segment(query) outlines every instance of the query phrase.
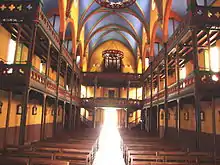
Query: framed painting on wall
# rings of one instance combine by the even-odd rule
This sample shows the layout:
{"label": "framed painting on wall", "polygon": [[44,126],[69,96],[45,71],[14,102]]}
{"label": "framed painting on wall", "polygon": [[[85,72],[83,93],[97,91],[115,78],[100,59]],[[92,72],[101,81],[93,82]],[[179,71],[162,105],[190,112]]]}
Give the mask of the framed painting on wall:
{"label": "framed painting on wall", "polygon": [[35,104],[32,108],[32,115],[37,115],[37,106]]}
{"label": "framed painting on wall", "polygon": [[22,105],[20,104],[17,105],[16,113],[17,115],[21,115],[22,113]]}
{"label": "framed painting on wall", "polygon": [[0,101],[0,115],[2,112],[3,102]]}

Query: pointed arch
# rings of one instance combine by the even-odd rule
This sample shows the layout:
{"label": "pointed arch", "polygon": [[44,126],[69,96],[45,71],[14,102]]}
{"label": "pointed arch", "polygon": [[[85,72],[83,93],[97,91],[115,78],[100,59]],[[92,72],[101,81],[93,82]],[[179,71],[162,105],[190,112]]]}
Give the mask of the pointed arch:
{"label": "pointed arch", "polygon": [[153,57],[154,55],[154,43],[155,43],[157,39],[156,32],[157,34],[157,29],[160,28],[160,21],[158,20],[156,21],[155,22],[153,28],[152,35],[151,36],[150,51],[150,56]]}
{"label": "pointed arch", "polygon": [[[69,18],[67,21],[67,26],[66,24],[64,36],[66,37],[66,33],[68,29],[67,30],[68,26],[70,26],[71,32],[71,37],[70,35],[72,42],[72,51],[70,52],[75,53],[76,47],[76,41],[74,24],[74,20]],[[68,35],[67,37],[69,37]],[[65,37],[64,39],[66,39]]]}
{"label": "pointed arch", "polygon": [[167,0],[166,7],[165,8],[164,21],[163,19],[164,24],[163,29],[163,40],[166,41],[168,40],[168,27],[169,21],[170,13],[172,6],[172,0]]}

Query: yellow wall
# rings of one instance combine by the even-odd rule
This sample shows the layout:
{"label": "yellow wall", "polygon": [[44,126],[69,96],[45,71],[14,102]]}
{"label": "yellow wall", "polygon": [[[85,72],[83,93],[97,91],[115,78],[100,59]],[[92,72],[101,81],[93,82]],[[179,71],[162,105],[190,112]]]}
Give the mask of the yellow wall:
{"label": "yellow wall", "polygon": [[[123,61],[124,66],[122,70],[125,73],[134,73],[135,71],[135,60],[132,54],[128,48],[127,48],[121,43],[117,41],[107,41],[101,45],[93,52],[91,60],[89,65],[90,67],[89,71],[101,71],[100,66],[101,66],[103,61],[102,52],[107,49],[115,49],[120,50],[124,52],[124,56]],[[117,46],[117,47],[115,46],[116,44]],[[95,67],[96,66],[98,67]]]}
{"label": "yellow wall", "polygon": [[136,88],[129,88],[129,99],[136,99]]}
{"label": "yellow wall", "polygon": [[121,88],[120,90],[120,94],[121,98],[127,98],[127,88]]}
{"label": "yellow wall", "polygon": [[9,42],[11,38],[11,36],[9,32],[4,28],[1,26],[0,27],[0,36],[1,40],[0,49],[1,50],[0,53],[0,58],[4,60],[5,61],[7,61],[8,50]]}

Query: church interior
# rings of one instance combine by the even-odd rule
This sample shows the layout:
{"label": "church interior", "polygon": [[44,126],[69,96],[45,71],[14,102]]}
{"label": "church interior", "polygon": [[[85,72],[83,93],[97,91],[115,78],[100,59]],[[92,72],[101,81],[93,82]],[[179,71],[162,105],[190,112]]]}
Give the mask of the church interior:
{"label": "church interior", "polygon": [[0,154],[0,165],[149,165],[220,165],[220,0],[0,0],[0,7]]}

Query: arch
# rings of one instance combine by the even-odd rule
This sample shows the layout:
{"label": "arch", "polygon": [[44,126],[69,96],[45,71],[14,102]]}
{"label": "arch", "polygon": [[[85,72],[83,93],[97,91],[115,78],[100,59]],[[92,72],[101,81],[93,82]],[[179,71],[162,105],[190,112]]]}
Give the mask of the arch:
{"label": "arch", "polygon": [[123,46],[124,44],[124,48],[125,47],[130,51],[133,56],[135,64],[135,67],[137,67],[137,61],[136,63],[137,58],[135,58],[134,52],[133,52],[131,48],[130,48],[122,42],[120,40],[114,39],[108,39],[110,40],[106,40],[106,41],[101,43],[95,47],[96,48],[92,50],[89,57],[87,62],[88,64],[87,65],[89,69],[90,67],[90,63],[92,56],[97,49],[102,45],[108,42],[113,40],[114,41],[120,42]]}
{"label": "arch", "polygon": [[69,18],[67,21],[66,28],[65,26],[64,40],[66,40],[66,37],[68,37],[69,39],[70,36],[66,36],[66,31],[67,33],[68,27],[70,27],[71,36],[72,44],[72,49],[71,53],[74,53],[76,48],[76,44],[75,40],[76,40],[75,34],[74,21],[73,19]]}
{"label": "arch", "polygon": [[138,38],[139,37],[129,31],[128,29],[122,26],[115,24],[110,24],[108,25],[107,25],[96,30],[96,31],[89,35],[88,39],[86,39],[85,47],[87,47],[90,42],[92,38],[95,34],[105,30],[108,29],[115,28],[115,27],[121,30],[122,31],[124,31],[131,35],[138,44],[139,48],[140,46],[140,39]]}
{"label": "arch", "polygon": [[167,0],[166,6],[165,9],[165,13],[164,18],[163,22],[164,20],[163,33],[163,40],[166,41],[168,40],[168,27],[169,21],[170,13],[172,6],[172,0]]}
{"label": "arch", "polygon": [[[112,32],[116,32],[125,39],[128,43],[130,48],[132,49],[132,47],[130,41],[122,34],[120,30],[117,30],[111,29],[109,30],[104,33],[99,37],[100,39]],[[98,39],[93,46],[95,47],[97,45],[98,41]],[[85,47],[85,49],[86,49],[86,48]],[[85,52],[85,51],[84,50],[84,52]]]}
{"label": "arch", "polygon": [[62,40],[63,40],[65,36],[64,37],[65,28],[67,23],[66,18],[66,8],[65,4],[63,0],[58,0],[59,11],[60,19],[60,34],[59,35]]}
{"label": "arch", "polygon": [[154,44],[156,40],[157,37],[156,36],[157,29],[159,28],[160,24],[159,20],[155,21],[153,28],[153,29],[151,37],[150,50],[150,56],[152,56],[153,58],[154,54]]}
{"label": "arch", "polygon": [[[77,34],[77,39],[78,39],[81,33],[83,27],[86,23],[93,15],[103,12],[108,12],[108,10],[111,14],[112,13],[111,11],[107,9],[107,10],[100,7],[98,8],[92,12],[87,16],[84,19],[85,14],[80,18],[79,22],[79,26]],[[139,16],[138,15],[138,14],[134,12],[134,11],[130,9],[125,9],[127,10],[119,11],[117,12],[122,13],[126,13],[132,15],[138,19],[143,25],[143,27],[144,27],[146,31],[148,43],[150,40],[150,36],[148,28],[149,30],[149,24],[146,23],[144,19]]]}
{"label": "arch", "polygon": [[83,65],[82,61],[83,62],[82,58],[83,60],[83,56],[82,52],[83,54],[82,49],[82,45],[80,41],[77,45],[76,53],[75,54],[74,58],[75,60],[77,56],[80,56],[80,61],[79,65],[81,69]]}
{"label": "arch", "polygon": [[92,32],[98,24],[102,22],[103,20],[109,16],[114,15],[118,16],[119,17],[127,23],[132,30],[136,35],[137,37],[138,35],[136,34],[138,34],[136,30],[135,29],[135,28],[132,23],[128,20],[127,19],[127,18],[119,13],[115,12],[110,12],[106,14],[101,17],[94,25],[91,29],[90,31],[89,34],[92,34],[90,32]]}

